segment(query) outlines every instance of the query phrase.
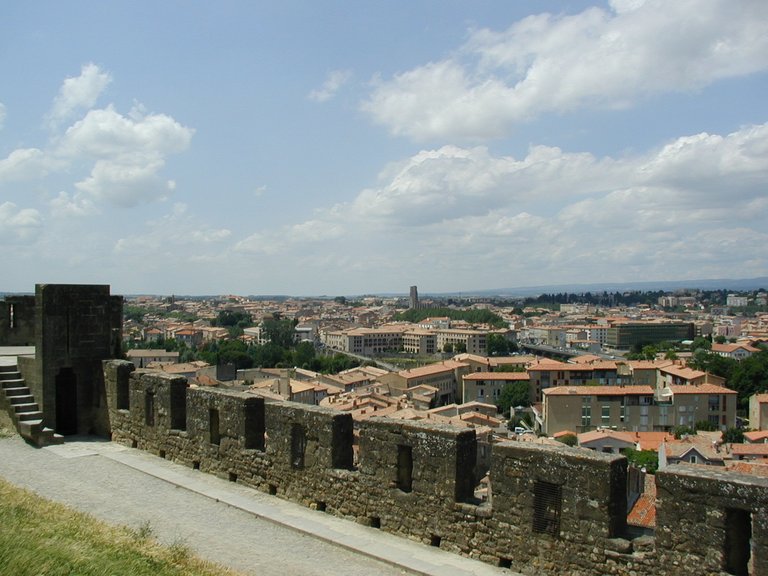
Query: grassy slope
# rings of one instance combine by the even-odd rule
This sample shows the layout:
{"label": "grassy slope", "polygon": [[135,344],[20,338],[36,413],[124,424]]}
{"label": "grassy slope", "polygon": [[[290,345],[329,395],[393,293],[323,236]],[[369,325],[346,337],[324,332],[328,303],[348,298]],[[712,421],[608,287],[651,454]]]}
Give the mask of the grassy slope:
{"label": "grassy slope", "polygon": [[44,499],[31,492],[16,487],[0,479],[0,575],[19,576],[144,576],[235,576],[236,573],[204,562],[194,557],[182,542],[166,547],[159,545],[150,536],[149,525],[133,529],[109,526],[85,514],[74,511],[62,505]]}

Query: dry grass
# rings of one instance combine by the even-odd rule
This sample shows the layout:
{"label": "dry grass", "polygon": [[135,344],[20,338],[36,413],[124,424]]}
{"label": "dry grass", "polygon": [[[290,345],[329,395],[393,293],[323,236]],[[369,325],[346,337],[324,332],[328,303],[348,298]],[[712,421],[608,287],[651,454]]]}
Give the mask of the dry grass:
{"label": "dry grass", "polygon": [[169,547],[159,545],[151,536],[151,528],[148,523],[134,529],[115,527],[102,523],[87,515],[42,498],[29,491],[18,488],[0,479],[0,575],[27,576],[213,576],[237,576],[237,573],[203,561],[195,557],[183,542],[176,542]]}

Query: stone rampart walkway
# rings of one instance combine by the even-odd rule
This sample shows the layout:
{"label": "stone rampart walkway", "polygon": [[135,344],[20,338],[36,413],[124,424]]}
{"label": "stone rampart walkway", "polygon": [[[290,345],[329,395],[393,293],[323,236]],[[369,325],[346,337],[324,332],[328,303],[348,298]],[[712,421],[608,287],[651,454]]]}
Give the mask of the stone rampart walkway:
{"label": "stone rampart walkway", "polygon": [[318,576],[393,575],[418,574],[440,576],[486,576],[513,575],[511,571],[468,559],[315,511],[117,444],[92,438],[69,439],[65,444],[36,450],[16,436],[0,440],[0,475],[11,483],[31,489],[43,496],[91,514],[110,523],[139,527],[148,523],[154,536],[164,543],[184,543],[202,557],[245,573],[263,576],[314,575]]}

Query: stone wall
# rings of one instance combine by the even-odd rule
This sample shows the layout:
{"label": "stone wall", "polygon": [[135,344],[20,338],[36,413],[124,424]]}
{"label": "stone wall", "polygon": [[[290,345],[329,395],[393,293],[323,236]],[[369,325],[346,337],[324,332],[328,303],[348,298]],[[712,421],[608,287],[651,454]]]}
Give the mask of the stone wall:
{"label": "stone wall", "polygon": [[79,433],[107,434],[109,423],[104,392],[102,360],[121,356],[122,297],[110,295],[109,285],[73,285],[37,284],[35,299],[35,364],[33,373],[22,371],[28,384],[43,412],[46,424],[64,434]]}
{"label": "stone wall", "polygon": [[[182,377],[137,370],[128,362],[110,361],[103,363],[112,439],[182,464],[382,530],[526,574],[584,576],[596,574],[680,576],[734,574],[766,574],[768,481],[681,468],[659,475],[658,538],[626,539],[626,460],[620,456],[514,442],[494,445],[491,461],[491,496],[484,501],[473,498],[477,441],[473,430],[426,423],[371,418],[354,429],[350,414],[288,402],[273,402],[249,393],[209,388],[190,388]],[[752,540],[740,536],[748,525]]]}
{"label": "stone wall", "polygon": [[35,298],[31,296],[6,296],[4,300],[0,302],[0,346],[33,346],[35,339]]}
{"label": "stone wall", "polygon": [[[656,544],[660,561],[666,564],[679,566],[681,575],[683,566],[697,566],[701,574],[714,574],[722,567],[730,567],[726,573],[763,575],[768,574],[768,478],[735,474],[715,468],[700,469],[675,465],[673,474],[669,468],[657,473],[657,517]],[[744,546],[761,552],[753,555],[749,564],[739,556],[745,553]],[[752,571],[746,572],[737,568],[747,564]]]}

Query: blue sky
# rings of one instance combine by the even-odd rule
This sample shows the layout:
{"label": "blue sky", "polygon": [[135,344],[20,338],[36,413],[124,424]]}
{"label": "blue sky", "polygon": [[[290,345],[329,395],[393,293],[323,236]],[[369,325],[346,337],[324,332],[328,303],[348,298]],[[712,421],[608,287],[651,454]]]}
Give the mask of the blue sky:
{"label": "blue sky", "polygon": [[425,293],[551,284],[768,276],[768,4],[763,0],[616,0],[612,2],[384,0],[380,1],[182,2],[8,2],[0,20],[0,258],[3,269],[0,291],[29,291],[39,282],[111,283],[114,293],[345,295],[406,290],[415,283]]}

